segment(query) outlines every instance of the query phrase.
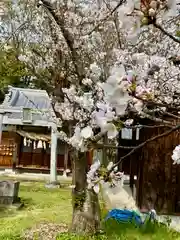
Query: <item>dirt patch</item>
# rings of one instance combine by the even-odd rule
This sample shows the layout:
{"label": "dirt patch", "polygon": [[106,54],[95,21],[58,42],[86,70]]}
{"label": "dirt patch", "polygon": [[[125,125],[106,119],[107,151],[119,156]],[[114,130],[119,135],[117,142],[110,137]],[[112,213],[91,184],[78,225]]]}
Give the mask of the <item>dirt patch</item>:
{"label": "dirt patch", "polygon": [[56,240],[56,237],[58,233],[63,233],[68,231],[68,226],[65,224],[46,223],[41,223],[37,225],[36,225],[32,228],[25,231],[23,235],[23,239],[26,240]]}

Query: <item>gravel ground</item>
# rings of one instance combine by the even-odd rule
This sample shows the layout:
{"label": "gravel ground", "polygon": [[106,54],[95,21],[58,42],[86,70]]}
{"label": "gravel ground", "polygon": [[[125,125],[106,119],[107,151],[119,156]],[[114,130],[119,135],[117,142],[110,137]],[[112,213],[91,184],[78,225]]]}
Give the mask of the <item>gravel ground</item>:
{"label": "gravel ground", "polygon": [[[56,238],[57,234],[62,233],[66,233],[68,230],[68,226],[65,224],[46,223],[45,222],[34,226],[33,228],[29,229],[26,230],[23,235],[23,239],[26,240],[32,240],[36,239],[41,240],[56,240]],[[171,220],[170,227],[171,228],[179,232],[180,232],[180,217],[174,216],[168,216],[162,215],[164,216],[158,216],[157,219],[158,221],[166,223],[169,219]]]}
{"label": "gravel ground", "polygon": [[25,231],[23,235],[23,239],[26,240],[32,240],[36,239],[41,240],[56,240],[56,237],[58,233],[63,233],[68,231],[68,229],[67,225],[63,224],[47,223],[40,223],[32,228]]}

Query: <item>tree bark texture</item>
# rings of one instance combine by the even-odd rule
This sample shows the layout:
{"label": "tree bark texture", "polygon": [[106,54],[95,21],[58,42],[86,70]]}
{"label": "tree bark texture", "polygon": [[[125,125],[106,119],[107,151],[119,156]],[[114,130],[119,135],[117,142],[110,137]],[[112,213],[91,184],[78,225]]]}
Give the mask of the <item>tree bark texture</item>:
{"label": "tree bark texture", "polygon": [[99,203],[98,196],[93,190],[87,190],[86,176],[87,170],[87,163],[86,154],[84,153],[77,153],[75,157],[75,189],[73,189],[72,196],[73,202],[72,200],[73,206],[73,215],[72,220],[71,231],[76,233],[77,234],[91,234],[95,233],[99,230],[100,226],[100,207]]}

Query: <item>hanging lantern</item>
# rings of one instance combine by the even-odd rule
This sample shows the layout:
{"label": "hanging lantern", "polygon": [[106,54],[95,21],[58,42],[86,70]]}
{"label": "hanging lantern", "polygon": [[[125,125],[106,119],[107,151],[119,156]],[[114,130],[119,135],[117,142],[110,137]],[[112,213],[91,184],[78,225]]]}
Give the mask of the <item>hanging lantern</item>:
{"label": "hanging lantern", "polygon": [[25,136],[23,143],[25,147],[26,145],[27,147],[27,140]]}
{"label": "hanging lantern", "polygon": [[34,141],[33,144],[33,149],[36,149],[36,141]]}
{"label": "hanging lantern", "polygon": [[43,144],[43,148],[46,149],[46,142],[44,140]]}
{"label": "hanging lantern", "polygon": [[39,142],[38,140],[37,148],[43,148],[43,144],[41,140]]}
{"label": "hanging lantern", "polygon": [[33,142],[29,139],[28,138],[27,142],[28,148],[31,144]]}

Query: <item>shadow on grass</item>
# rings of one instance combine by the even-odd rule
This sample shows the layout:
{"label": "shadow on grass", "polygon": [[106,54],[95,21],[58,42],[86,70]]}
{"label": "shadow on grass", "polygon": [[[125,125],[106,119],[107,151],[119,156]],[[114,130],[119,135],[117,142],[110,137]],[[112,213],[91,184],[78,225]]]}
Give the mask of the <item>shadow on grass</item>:
{"label": "shadow on grass", "polygon": [[1,205],[0,208],[0,218],[4,218],[14,216],[16,214],[17,210],[14,206],[8,205],[10,206],[6,205],[8,206],[4,205],[5,206]]}
{"label": "shadow on grass", "polygon": [[33,199],[29,198],[21,198],[21,199],[20,203],[15,204],[11,205],[0,205],[0,218],[11,217],[12,215],[16,215],[19,211],[27,209],[34,205]]}
{"label": "shadow on grass", "polygon": [[152,222],[148,222],[140,227],[138,227],[134,224],[126,223],[120,223],[112,219],[105,222],[102,227],[103,231],[103,233],[102,234],[87,236],[80,236],[69,234],[59,234],[56,239],[59,240],[112,240],[160,240],[158,239],[168,240],[172,239],[175,240],[180,239],[180,234],[167,228],[166,224],[161,224],[156,222],[150,223]]}
{"label": "shadow on grass", "polygon": [[23,206],[21,206],[23,207],[18,210],[21,210],[27,209],[34,205],[34,202],[32,198],[27,198],[21,197],[21,202]]}
{"label": "shadow on grass", "polygon": [[10,212],[11,214],[11,212],[8,206],[6,206],[0,205],[0,218],[1,218],[5,217],[9,215]]}
{"label": "shadow on grass", "polygon": [[65,189],[65,187],[57,188],[47,188],[45,185],[47,184],[37,183],[32,184],[34,185],[27,183],[26,184],[28,185],[20,185],[20,191],[23,192],[29,193],[30,192],[35,193],[39,193],[58,192],[61,190]]}

